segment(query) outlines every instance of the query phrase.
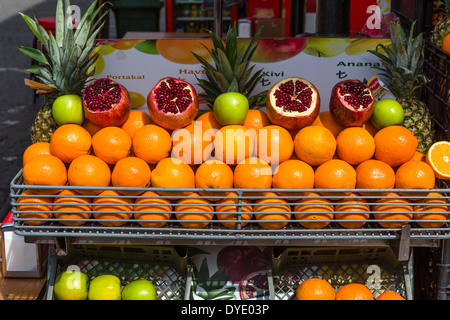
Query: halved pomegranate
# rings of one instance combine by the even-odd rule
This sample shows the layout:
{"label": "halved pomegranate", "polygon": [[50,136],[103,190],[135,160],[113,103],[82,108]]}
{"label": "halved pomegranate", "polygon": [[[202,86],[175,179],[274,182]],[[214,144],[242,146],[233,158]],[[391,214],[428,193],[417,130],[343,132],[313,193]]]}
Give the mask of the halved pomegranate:
{"label": "halved pomegranate", "polygon": [[373,94],[369,87],[365,83],[358,80],[347,80],[337,83],[333,88],[330,101],[330,112],[335,120],[340,124],[347,127],[354,126],[362,126],[367,121],[368,121],[372,114],[375,106],[375,99]]}
{"label": "halved pomegranate", "polygon": [[160,80],[151,91],[148,95],[147,100],[147,104],[150,115],[155,123],[167,129],[176,129],[184,127],[190,124],[194,119],[198,112],[199,106],[196,91],[192,85],[185,81],[170,77],[167,77]]}
{"label": "halved pomegranate", "polygon": [[290,77],[282,80],[275,84],[270,90],[267,96],[266,105],[266,109],[269,120],[273,123],[281,126],[289,130],[296,130],[312,124],[319,113],[320,109],[320,96],[318,91],[314,85],[308,81],[304,79],[296,77]]}
{"label": "halved pomegranate", "polygon": [[83,101],[86,118],[93,124],[99,127],[115,126],[119,126],[125,122],[128,118],[131,110],[130,96],[126,88],[120,84],[110,79],[102,78],[93,82],[86,87],[83,92]]}

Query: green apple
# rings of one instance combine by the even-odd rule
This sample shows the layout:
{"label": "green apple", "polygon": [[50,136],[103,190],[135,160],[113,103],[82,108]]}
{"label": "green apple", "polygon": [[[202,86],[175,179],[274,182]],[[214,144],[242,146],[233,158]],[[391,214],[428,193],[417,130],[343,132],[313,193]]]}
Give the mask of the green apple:
{"label": "green apple", "polygon": [[54,119],[58,125],[69,124],[69,123],[81,125],[83,123],[84,119],[83,103],[81,98],[77,95],[71,94],[69,95],[63,95],[56,98],[52,105],[52,114]]}
{"label": "green apple", "polygon": [[399,125],[403,124],[404,118],[404,111],[402,106],[399,102],[394,99],[386,98],[387,99],[382,99],[376,102],[373,113],[370,120],[376,129],[381,129],[388,126]]}
{"label": "green apple", "polygon": [[103,274],[105,275],[100,275],[91,280],[89,287],[88,296],[88,300],[121,300],[121,283],[120,279],[116,276],[111,274]]}
{"label": "green apple", "polygon": [[222,126],[229,125],[242,125],[246,118],[249,108],[249,104],[248,100],[246,96],[240,93],[234,92],[229,92],[221,94],[217,97],[214,103],[213,108],[213,112],[217,120]]}
{"label": "green apple", "polygon": [[54,288],[54,295],[57,300],[86,300],[88,295],[88,286],[89,280],[87,275],[80,271],[73,270],[69,271],[64,271],[60,273],[57,277],[55,281]]}
{"label": "green apple", "polygon": [[156,300],[156,291],[154,286],[151,281],[143,279],[139,279],[130,282],[123,288],[122,295],[122,300]]}

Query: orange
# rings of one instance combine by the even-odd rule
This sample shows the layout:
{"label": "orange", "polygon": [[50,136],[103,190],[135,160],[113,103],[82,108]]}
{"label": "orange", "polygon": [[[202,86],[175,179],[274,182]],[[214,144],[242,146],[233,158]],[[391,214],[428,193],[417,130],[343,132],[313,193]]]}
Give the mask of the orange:
{"label": "orange", "polygon": [[[288,160],[282,163],[276,168],[274,169],[273,182],[273,187],[277,189],[310,189],[314,188],[314,171],[312,167],[304,161],[298,160],[292,159],[294,160]],[[280,196],[289,197],[302,196],[305,194],[302,192],[277,192]],[[294,198],[289,200],[295,200]]]}
{"label": "orange", "polygon": [[254,146],[255,130],[249,130],[245,127],[241,125],[229,125],[221,128],[214,137],[215,158],[224,162],[230,165],[235,165],[252,155],[254,151]]}
{"label": "orange", "polygon": [[234,229],[245,226],[252,217],[253,208],[250,204],[250,201],[246,199],[241,199],[241,202],[239,204],[239,198],[237,192],[230,192],[226,197],[221,200],[217,201],[216,212],[216,216],[220,223],[226,227]]}
{"label": "orange", "polygon": [[445,37],[443,41],[442,48],[445,52],[450,53],[450,35],[449,35],[445,36]]}
{"label": "orange", "polygon": [[366,122],[362,125],[362,129],[363,128],[369,132],[372,136],[376,136],[375,135],[378,131],[378,129],[374,127],[374,125],[370,122],[372,121],[368,121]]}
{"label": "orange", "polygon": [[420,152],[418,151],[416,151],[412,159],[410,160],[425,161],[426,161],[426,156]]}
{"label": "orange", "polygon": [[318,126],[308,126],[301,129],[296,135],[294,141],[295,149],[295,153],[300,160],[304,161],[313,166],[317,166],[333,158],[336,150],[336,139],[330,130],[324,127]]}
{"label": "orange", "polygon": [[374,137],[376,147],[375,150],[374,158],[385,162],[392,167],[397,167],[406,162],[412,159],[418,146],[418,140],[410,130],[402,126],[388,126],[378,131]]}
{"label": "orange", "polygon": [[[163,227],[167,223],[171,216],[172,206],[170,200],[162,197],[157,193],[153,191],[146,191],[138,197],[135,201],[134,212],[133,216],[141,226],[149,228],[158,228]],[[151,221],[142,221],[144,220],[153,220]]]}
{"label": "orange", "polygon": [[[431,192],[426,194],[424,198],[423,203],[414,206],[414,219],[416,220],[417,224],[424,228],[438,228],[443,226],[449,218],[448,212],[449,210],[449,205],[447,200],[442,194],[435,192]],[[436,220],[432,222],[424,222],[420,220]]]}
{"label": "orange", "polygon": [[[197,193],[195,192],[184,198],[177,201],[175,208],[176,213],[175,215],[177,219],[183,227],[191,229],[200,229],[206,227],[214,217],[214,208],[211,204],[207,199],[203,198]],[[194,221],[187,221],[192,220]]]}
{"label": "orange", "polygon": [[211,56],[207,48],[213,48],[212,40],[206,39],[197,40],[193,39],[160,39],[156,41],[156,47],[160,56],[168,60],[177,64],[198,64],[200,63],[197,59],[192,53],[195,53],[207,61],[211,59]]}
{"label": "orange", "polygon": [[[131,214],[133,199],[131,198],[122,197],[116,190],[103,190],[93,201],[93,214],[94,218],[99,220],[98,222],[102,225],[110,227],[121,226],[128,222],[124,220],[132,218],[132,212]],[[103,220],[117,220],[115,221],[101,221]]]}
{"label": "orange", "polygon": [[[235,167],[234,172],[234,187],[240,189],[266,189],[271,188],[272,184],[272,170],[269,164],[265,161],[256,157],[251,157],[242,161]],[[256,195],[260,195],[260,193],[255,193],[251,192],[248,194]]]}
{"label": "orange", "polygon": [[144,192],[146,190],[128,190],[122,188],[145,188],[150,186],[151,180],[151,170],[148,164],[143,160],[139,158],[135,157],[125,157],[127,158],[120,159],[115,165],[111,175],[111,181],[113,186],[119,188],[118,191],[120,194],[127,195],[138,195]]}
{"label": "orange", "polygon": [[297,300],[335,300],[335,292],[333,288],[330,283],[325,280],[317,278],[310,278],[300,283],[296,290],[296,296]]}
{"label": "orange", "polygon": [[128,118],[120,127],[122,129],[129,135],[131,139],[133,139],[136,132],[136,131],[144,126],[149,124],[153,124],[153,120],[149,114],[139,110],[135,110],[131,111]]}
{"label": "orange", "polygon": [[113,126],[103,128],[96,133],[92,138],[92,145],[95,155],[109,164],[114,164],[118,161],[128,156],[130,152],[132,145],[132,141],[129,135],[122,129],[118,127],[111,127]]}
{"label": "orange", "polygon": [[165,129],[156,125],[150,124],[144,126],[136,131],[134,137],[132,141],[132,148],[135,155],[150,164],[157,164],[161,159],[169,157],[172,147],[172,141],[169,132]]}
{"label": "orange", "polygon": [[27,147],[23,154],[23,166],[25,166],[28,161],[38,156],[43,155],[51,155],[50,147],[50,143],[46,142],[37,142]]}
{"label": "orange", "polygon": [[365,285],[357,283],[352,283],[344,285],[339,289],[337,290],[336,295],[336,300],[374,300],[372,293]]}
{"label": "orange", "polygon": [[246,118],[243,124],[243,126],[247,128],[248,129],[253,129],[256,131],[264,127],[271,125],[271,123],[267,115],[264,111],[256,109],[250,109],[247,114]]}
{"label": "orange", "polygon": [[[67,170],[65,165],[58,157],[51,155],[41,155],[35,157],[27,162],[23,169],[23,177],[25,185],[33,185],[56,186],[64,186],[67,182]],[[59,192],[59,189],[51,188],[47,189],[44,188],[40,189],[32,189],[35,194],[55,194]]]}
{"label": "orange", "polygon": [[70,163],[76,158],[82,155],[86,155],[90,153],[91,146],[92,140],[90,133],[85,129],[81,126],[74,124],[66,124],[57,128],[51,137],[50,144],[50,149],[52,154],[60,159],[66,163]]}
{"label": "orange", "polygon": [[[370,207],[365,199],[361,198],[357,198],[358,194],[353,193],[348,196],[350,197],[338,201],[335,207],[335,214],[334,216],[338,223],[340,225],[345,228],[354,229],[359,228],[366,224],[366,220],[368,220],[370,216]],[[346,220],[356,220],[354,221],[344,221]]]}
{"label": "orange", "polygon": [[326,128],[331,131],[335,138],[336,138],[341,131],[345,129],[345,127],[341,125],[337,122],[335,120],[331,114],[330,111],[324,111],[319,113],[319,114],[316,118],[311,125],[314,126],[321,126]]}
{"label": "orange", "polygon": [[178,158],[191,165],[197,165],[203,163],[207,159],[211,157],[213,146],[212,140],[204,139],[203,131],[202,127],[194,122],[186,127],[175,130],[172,134],[172,141],[173,145],[172,152],[172,157]]}
{"label": "orange", "polygon": [[[159,188],[175,188],[188,189],[195,188],[195,175],[193,169],[186,163],[179,159],[173,158],[165,158],[158,162],[158,163],[152,172],[152,187]],[[192,191],[170,191],[158,190],[157,192],[161,195],[189,195]]]}
{"label": "orange", "polygon": [[[435,175],[433,170],[427,163],[420,161],[416,161],[412,160],[406,162],[399,167],[396,172],[396,179],[395,188],[400,189],[430,189],[434,188],[435,184]],[[414,192],[399,192],[402,194],[407,194],[414,195]]]}
{"label": "orange", "polygon": [[286,226],[291,218],[291,208],[287,201],[277,195],[276,193],[269,192],[263,196],[265,197],[255,201],[254,212],[257,223],[262,227],[269,230],[276,229],[280,229]]}
{"label": "orange", "polygon": [[394,291],[390,290],[386,290],[377,297],[376,300],[405,300],[403,297]]}
{"label": "orange", "polygon": [[[233,171],[230,166],[223,162],[215,159],[211,159],[206,161],[200,165],[197,169],[195,173],[195,184],[196,188],[207,189],[229,189],[233,188]],[[229,192],[218,192],[202,191],[199,193],[203,196],[207,197],[209,196],[215,198],[209,198],[210,201],[215,201],[221,199],[216,197],[222,197],[226,196]]]}
{"label": "orange", "polygon": [[269,125],[258,130],[257,132],[255,141],[256,155],[270,164],[276,165],[290,159],[294,151],[294,143],[289,131],[284,128],[280,126],[274,125]]}
{"label": "orange", "polygon": [[373,216],[375,220],[376,218],[378,224],[385,228],[399,228],[404,225],[408,223],[413,217],[412,213],[413,209],[408,200],[401,198],[399,194],[394,192],[392,193],[388,193],[385,198],[380,199],[374,202],[378,203],[372,206]]}
{"label": "orange", "polygon": [[217,120],[213,112],[211,110],[200,115],[194,122],[195,124],[199,124],[201,125],[204,132],[211,129],[214,130],[219,130],[222,126]]}
{"label": "orange", "polygon": [[[351,165],[344,161],[339,159],[331,159],[322,164],[316,168],[315,173],[315,188],[320,189],[354,189],[356,185],[356,171]],[[341,195],[344,193],[326,192],[319,192],[323,195],[331,196],[334,195]]]}
{"label": "orange", "polygon": [[432,168],[435,173],[436,177],[443,180],[450,180],[450,142],[446,141],[440,141],[433,144],[429,149],[426,155],[426,161]]}
{"label": "orange", "polygon": [[375,144],[374,139],[370,133],[366,130],[360,127],[350,127],[345,129],[340,132],[336,139],[336,152],[339,158],[347,162],[352,165],[357,165],[364,161],[371,159],[374,154],[375,150]]}
{"label": "orange", "polygon": [[[386,163],[379,160],[370,159],[363,162],[357,166],[356,171],[356,188],[361,189],[393,189],[395,185],[395,173],[391,166]],[[364,195],[370,195],[381,194],[383,193],[365,192],[360,193]]]}
{"label": "orange", "polygon": [[93,124],[89,121],[86,118],[85,120],[82,124],[83,128],[84,128],[90,133],[91,137],[95,135],[95,134],[102,128]]}
{"label": "orange", "polygon": [[[75,190],[80,194],[94,195],[102,192],[102,187],[110,186],[111,176],[111,171],[107,163],[95,156],[89,155],[83,155],[73,160],[68,169],[68,181],[70,186],[76,186],[87,187],[85,188]],[[101,187],[98,189],[94,189],[90,187]]]}
{"label": "orange", "polygon": [[[17,210],[19,213],[19,217],[25,219],[30,219],[23,222],[26,224],[34,226],[41,225],[47,222],[46,220],[36,220],[39,219],[49,219],[53,216],[52,212],[52,207],[51,203],[54,201],[52,197],[36,197],[31,189],[27,189],[21,193],[22,196],[17,201],[18,204],[22,203],[24,205],[18,205]],[[26,205],[23,203],[28,203]]]}
{"label": "orange", "polygon": [[[324,198],[317,193],[308,193],[304,198],[300,199],[294,207],[295,214],[295,218],[299,220],[299,224],[304,227],[310,229],[320,229],[325,227],[329,225],[334,216],[334,207],[328,199]],[[313,221],[302,221],[304,220],[315,220]]]}
{"label": "orange", "polygon": [[[92,200],[89,198],[82,197],[77,193],[70,189],[64,189],[55,197],[53,209],[55,218],[60,220],[59,222],[64,225],[71,226],[79,226],[85,224],[84,219],[88,219],[92,216],[90,211],[92,210],[91,204]],[[68,221],[74,219],[74,221]]]}

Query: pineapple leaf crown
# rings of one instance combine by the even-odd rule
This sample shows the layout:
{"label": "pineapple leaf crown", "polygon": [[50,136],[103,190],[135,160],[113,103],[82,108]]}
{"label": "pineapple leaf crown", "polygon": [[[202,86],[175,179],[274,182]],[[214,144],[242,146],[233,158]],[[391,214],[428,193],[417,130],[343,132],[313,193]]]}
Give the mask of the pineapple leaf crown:
{"label": "pineapple leaf crown", "polygon": [[[413,32],[416,21],[414,21],[411,26],[408,37],[401,25],[397,23],[390,22],[390,30],[392,47],[387,47],[381,44],[377,46],[376,51],[368,50],[380,59],[383,67],[379,67],[375,66],[374,68],[384,72],[380,75],[385,76],[388,81],[387,85],[390,91],[398,98],[407,98],[414,97],[418,91],[428,80],[423,71],[423,34],[421,33],[414,38]],[[386,54],[379,52],[380,47]]]}
{"label": "pineapple leaf crown", "polygon": [[96,62],[98,55],[95,50],[96,46],[95,39],[105,23],[104,19],[109,11],[104,12],[97,21],[95,19],[106,2],[96,8],[97,1],[93,2],[82,17],[74,31],[72,15],[67,12],[72,12],[69,0],[57,0],[55,23],[55,35],[51,32],[47,33],[45,29],[41,26],[35,16],[31,17],[25,14],[20,14],[36,37],[42,44],[44,50],[22,46],[17,47],[20,51],[39,63],[26,68],[25,71],[35,75],[40,82],[26,80],[26,84],[42,93],[51,93],[59,95],[68,94],[76,94],[80,95],[93,71],[89,72],[89,68]]}
{"label": "pineapple leaf crown", "polygon": [[[209,48],[203,44],[205,48],[210,54],[213,60],[215,67],[202,57],[192,51],[192,53],[201,64],[207,79],[201,79],[197,77],[198,84],[204,91],[204,93],[200,93],[199,97],[204,99],[210,107],[214,104],[216,97],[223,93],[230,92],[237,92],[242,94],[249,98],[255,87],[263,76],[262,69],[257,71],[252,75],[255,65],[250,65],[250,61],[258,45],[257,40],[261,32],[261,28],[257,31],[249,43],[239,48],[238,44],[236,24],[226,33],[225,43],[209,30],[205,30],[210,34],[214,48]],[[249,99],[250,104],[255,99]]]}

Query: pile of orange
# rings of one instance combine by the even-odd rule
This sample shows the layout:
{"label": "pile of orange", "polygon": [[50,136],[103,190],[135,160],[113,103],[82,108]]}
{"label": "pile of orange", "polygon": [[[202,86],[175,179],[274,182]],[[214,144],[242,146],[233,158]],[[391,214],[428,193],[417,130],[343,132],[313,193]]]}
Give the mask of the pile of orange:
{"label": "pile of orange", "polygon": [[[233,215],[220,204],[234,205],[227,198],[235,188],[249,190],[243,193],[254,206],[242,206],[241,225],[248,223],[249,217],[254,217],[263,228],[283,228],[293,216],[304,228],[326,228],[333,220],[343,228],[361,228],[372,215],[381,226],[396,227],[414,218],[425,220],[421,227],[442,226],[448,215],[438,210],[447,207],[445,202],[430,213],[430,204],[414,203],[411,199],[419,193],[404,193],[403,189],[434,189],[435,178],[450,179],[449,160],[450,142],[437,142],[426,155],[417,154],[417,140],[409,130],[401,126],[392,126],[376,131],[365,127],[343,127],[337,124],[328,112],[321,112],[313,124],[295,132],[270,123],[265,112],[252,109],[243,125],[220,126],[212,112],[206,112],[185,128],[169,131],[153,123],[149,115],[141,111],[133,110],[126,122],[119,127],[95,128],[85,122],[82,126],[71,124],[60,126],[54,133],[49,143],[39,143],[29,146],[23,155],[23,176],[25,184],[31,186],[30,191],[37,195],[50,195],[59,193],[68,184],[76,194],[96,197],[112,186],[119,196],[133,196],[135,204],[140,204],[141,214],[126,213],[122,218],[145,217],[142,213],[150,202],[142,202],[139,197],[149,190],[159,196],[172,197],[170,203],[158,202],[161,210],[157,215],[150,213],[152,217],[169,219],[166,209],[172,206],[177,218],[185,217],[211,220],[213,212],[217,212],[216,218],[224,218],[223,225],[233,228],[237,226]],[[105,216],[93,199],[88,203],[70,203],[75,210],[92,205],[94,216]],[[181,213],[179,208],[194,207],[198,204],[206,213]],[[378,196],[375,204],[368,206],[358,197],[367,195]],[[195,201],[184,206],[175,206],[180,196],[192,196],[195,193],[199,197],[184,199],[181,203]],[[116,203],[115,208],[129,209],[131,202]],[[110,194],[103,204],[114,203],[115,196]],[[187,226],[205,227],[204,223],[182,223]],[[275,188],[276,193],[262,192],[258,190]],[[157,222],[144,224],[148,226],[165,225]],[[109,225],[118,225],[118,222],[110,221]],[[398,197],[405,205],[398,205]],[[317,193],[315,199],[307,197]],[[341,200],[349,196],[351,201]],[[399,213],[399,208],[408,211]]]}

